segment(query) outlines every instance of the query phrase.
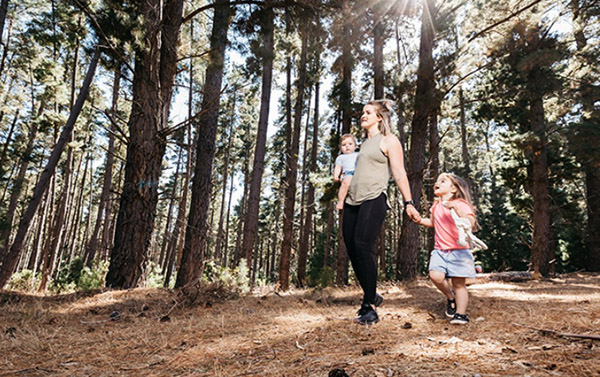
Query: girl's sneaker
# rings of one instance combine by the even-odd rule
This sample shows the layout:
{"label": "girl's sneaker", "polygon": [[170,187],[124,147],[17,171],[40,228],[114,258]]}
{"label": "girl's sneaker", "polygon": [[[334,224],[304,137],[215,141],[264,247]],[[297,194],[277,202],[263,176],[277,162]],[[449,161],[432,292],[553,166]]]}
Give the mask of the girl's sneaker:
{"label": "girl's sneaker", "polygon": [[453,317],[450,321],[451,324],[463,325],[469,323],[468,315],[464,314],[455,313]]}
{"label": "girl's sneaker", "polygon": [[456,304],[455,299],[453,300],[447,299],[447,304],[445,312],[445,315],[449,318],[454,318],[454,316],[456,312]]}

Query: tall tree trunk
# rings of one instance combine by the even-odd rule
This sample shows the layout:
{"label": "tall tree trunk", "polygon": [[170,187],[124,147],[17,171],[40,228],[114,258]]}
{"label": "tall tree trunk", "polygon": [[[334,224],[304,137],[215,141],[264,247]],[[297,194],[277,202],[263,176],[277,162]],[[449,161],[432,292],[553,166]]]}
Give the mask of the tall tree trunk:
{"label": "tall tree trunk", "polygon": [[[243,235],[243,221],[241,221],[245,216],[247,205],[247,200],[250,182],[249,161],[249,157],[247,153],[245,153],[242,169],[242,174],[244,178],[243,194],[240,203],[240,208],[236,233],[236,240],[234,249],[235,253],[231,261],[232,262],[231,266],[235,267],[239,265],[240,259],[245,256],[241,255],[241,247]],[[245,130],[249,133],[248,129]]]}
{"label": "tall tree trunk", "polygon": [[[534,67],[531,72],[529,78],[530,123],[534,138],[529,152],[532,165],[532,173],[533,187],[532,191],[533,201],[533,230],[531,254],[531,260],[534,274],[545,276],[549,275],[550,266],[549,261],[554,258],[551,254],[553,249],[550,244],[551,235],[550,201],[547,154],[547,135],[543,103],[543,94],[536,90],[536,86],[544,79],[540,68]],[[534,31],[534,36],[539,37],[539,32]]]}
{"label": "tall tree trunk", "polygon": [[17,109],[13,118],[13,120],[7,134],[5,142],[2,151],[0,155],[0,177],[4,177],[3,176],[5,172],[5,162],[7,154],[8,148],[11,142],[13,132],[17,123],[20,110],[21,109]]}
{"label": "tall tree trunk", "polygon": [[[600,222],[600,132],[598,126],[600,119],[600,112],[594,106],[595,99],[594,92],[594,85],[590,77],[585,77],[579,84],[579,94],[582,105],[583,115],[581,124],[575,128],[575,137],[573,141],[576,149],[583,145],[588,146],[585,151],[579,151],[575,154],[582,167],[585,174],[587,214],[588,219],[587,223],[585,240],[587,249],[586,269],[590,271],[600,271]],[[587,48],[588,44],[584,31],[585,26],[590,24],[585,11],[580,8],[580,0],[571,0],[570,4],[573,16],[573,24],[576,43],[578,53],[584,64],[593,59]]]}
{"label": "tall tree trunk", "polygon": [[[423,8],[419,57],[419,65],[417,75],[417,84],[415,100],[415,108],[411,134],[408,173],[413,199],[419,209],[425,164],[425,150],[429,121],[435,107],[434,101],[435,79],[434,74],[433,47],[435,35],[433,24],[433,16],[436,12],[434,0],[425,0]],[[398,253],[396,275],[397,279],[411,279],[417,276],[417,263],[419,240],[419,230],[418,225],[411,221],[404,211],[403,217],[402,232]]]}
{"label": "tall tree trunk", "polygon": [[[234,90],[232,102],[231,116],[229,122],[229,128],[227,134],[228,140],[225,159],[223,166],[223,184],[221,198],[221,202],[215,249],[215,258],[219,261],[223,262],[223,257],[222,246],[224,234],[225,208],[229,174],[230,168],[229,164],[233,139],[233,128],[235,120],[236,102],[236,93]],[[222,263],[220,264],[224,266],[226,264]],[[233,169],[232,174],[233,176]]]}
{"label": "tall tree trunk", "polygon": [[352,34],[352,16],[349,1],[343,1],[342,6],[342,32],[344,36],[342,39],[342,80],[340,92],[340,105],[342,112],[342,127],[341,134],[350,133],[352,122],[352,73],[354,65],[354,59],[352,53],[352,49],[351,42],[353,38]]}
{"label": "tall tree trunk", "polygon": [[174,179],[173,186],[169,200],[169,202],[163,235],[163,242],[162,242],[158,265],[159,265],[163,271],[165,269],[161,267],[165,264],[166,257],[165,254],[171,242],[173,236],[173,232],[171,230],[172,226],[171,226],[173,214],[173,209],[176,201],[179,182],[180,171],[183,152],[183,147],[179,149],[178,158],[174,175]]}
{"label": "tall tree trunk", "polygon": [[[319,78],[317,77],[315,84],[315,100],[313,120],[312,135],[310,158],[310,164],[308,178],[308,183],[306,203],[305,207],[306,213],[303,226],[301,245],[299,254],[307,255],[309,246],[309,237],[313,227],[313,216],[315,209],[315,187],[313,181],[317,171],[318,134],[319,120],[319,103],[320,87]],[[320,67],[320,55],[316,56],[317,61],[316,66]]]}
{"label": "tall tree trunk", "polygon": [[[429,133],[429,151],[430,155],[429,178],[429,183],[426,190],[427,196],[427,203],[426,208],[429,208],[434,198],[434,184],[439,174],[439,146],[438,123],[439,106],[430,118]],[[432,228],[427,228],[428,237],[427,242],[427,250],[429,251],[433,250],[435,244],[434,229]],[[429,214],[425,215],[429,217]]]}
{"label": "tall tree trunk", "polygon": [[145,39],[149,45],[136,51],[133,84],[133,102],[129,121],[130,139],[127,148],[125,175],[116,227],[114,246],[111,251],[110,263],[105,286],[125,289],[135,287],[142,273],[143,265],[151,240],[158,198],[158,188],[163,157],[165,152],[169,111],[177,65],[177,54],[183,10],[183,0],[150,0],[140,3],[139,12],[146,26]]}
{"label": "tall tree trunk", "polygon": [[308,153],[308,140],[310,121],[310,110],[311,92],[312,88],[308,89],[307,119],[305,128],[303,146],[302,172],[302,176],[300,184],[301,193],[300,208],[300,215],[299,222],[300,228],[298,246],[298,265],[297,267],[298,283],[300,287],[304,287],[306,283],[306,269],[308,253],[308,240],[310,229],[305,234],[305,210],[306,182],[308,169],[307,165]]}
{"label": "tall tree trunk", "polygon": [[206,71],[202,107],[203,112],[198,121],[199,130],[198,139],[191,200],[181,264],[176,281],[176,287],[180,287],[193,282],[200,278],[203,266],[207,231],[207,216],[211,198],[206,194],[212,192],[212,168],[214,159],[220,97],[224,66],[225,51],[227,43],[227,33],[232,12],[228,1],[217,0],[213,20],[213,28],[211,38],[210,61]]}
{"label": "tall tree trunk", "polygon": [[291,142],[287,148],[286,159],[286,170],[285,191],[283,225],[283,235],[279,273],[279,280],[281,289],[285,291],[289,290],[289,281],[291,258],[291,253],[294,231],[293,226],[298,163],[299,140],[301,124],[304,105],[304,96],[306,80],[307,62],[307,45],[308,31],[300,29],[302,42],[301,43],[300,60],[298,68],[297,93],[296,102],[294,109],[294,118],[293,131]]}
{"label": "tall tree trunk", "polygon": [[385,25],[383,21],[382,16],[377,10],[374,10],[375,15],[373,33],[374,43],[373,58],[374,80],[374,99],[380,99],[384,98],[384,57],[385,29]]}
{"label": "tall tree trunk", "polygon": [[0,43],[2,43],[2,39],[4,28],[6,18],[8,9],[9,0],[2,0],[0,4]]}
{"label": "tall tree trunk", "polygon": [[0,287],[4,286],[10,278],[21,254],[25,239],[29,229],[31,221],[37,209],[48,186],[50,180],[53,175],[61,155],[73,130],[74,126],[89,92],[89,88],[95,74],[96,68],[100,55],[100,49],[97,48],[90,63],[86,76],[76,102],[63,129],[58,141],[39,180],[36,185],[30,202],[19,224],[15,238],[8,254],[4,259],[0,273]]}
{"label": "tall tree trunk", "polygon": [[[59,254],[63,237],[64,224],[66,216],[67,206],[69,199],[69,194],[71,183],[71,169],[73,157],[73,151],[69,146],[67,154],[66,167],[64,173],[64,185],[61,193],[60,193],[54,217],[54,222],[50,236],[51,241],[49,247],[45,252],[45,254],[39,291],[44,291],[46,288],[49,276],[53,273],[53,266],[55,261],[55,257]],[[69,134],[67,143],[71,140],[73,134]]]}
{"label": "tall tree trunk", "polygon": [[340,214],[338,224],[338,233],[337,237],[338,245],[337,266],[336,271],[336,284],[340,286],[344,285],[348,285],[349,279],[349,273],[348,266],[349,258],[343,237],[343,220],[342,211],[339,211]]}
{"label": "tall tree trunk", "polygon": [[[102,189],[95,223],[92,234],[85,253],[85,265],[91,268],[97,251],[99,234],[102,223],[106,229],[110,221],[110,191],[111,191],[115,149],[114,134],[114,125],[111,124],[108,134],[108,143],[105,161],[105,165]],[[118,110],[118,102],[120,86],[121,68],[119,64],[114,71],[111,114],[115,120]]]}
{"label": "tall tree trunk", "polygon": [[228,200],[227,201],[227,209],[225,225],[225,235],[223,247],[223,251],[222,266],[228,266],[229,248],[229,239],[230,219],[230,215],[232,203],[232,197],[234,189],[234,181],[235,173],[234,175],[235,169],[232,165],[232,172],[230,180]]}
{"label": "tall tree trunk", "polygon": [[[182,198],[179,204],[177,218],[173,232],[172,241],[167,253],[168,255],[166,266],[163,272],[165,274],[164,287],[170,287],[171,277],[175,267],[180,265],[183,249],[185,233],[183,230],[186,222],[186,218],[188,203],[191,176],[193,168],[193,152],[196,148],[197,139],[193,135],[192,128],[192,124],[188,124],[187,128],[186,163],[186,168],[182,194]],[[190,59],[189,67],[188,108],[188,121],[192,119],[193,115],[194,93],[194,68],[193,59]],[[190,40],[194,41],[194,19],[190,20]]]}
{"label": "tall tree trunk", "polygon": [[260,197],[262,178],[264,170],[264,160],[266,152],[266,142],[270,102],[274,53],[274,13],[272,8],[268,7],[265,10],[261,34],[263,40],[262,73],[261,103],[256,143],[254,155],[253,166],[247,205],[244,219],[242,253],[246,259],[249,267],[251,265],[251,260],[253,253],[253,248],[257,234]]}

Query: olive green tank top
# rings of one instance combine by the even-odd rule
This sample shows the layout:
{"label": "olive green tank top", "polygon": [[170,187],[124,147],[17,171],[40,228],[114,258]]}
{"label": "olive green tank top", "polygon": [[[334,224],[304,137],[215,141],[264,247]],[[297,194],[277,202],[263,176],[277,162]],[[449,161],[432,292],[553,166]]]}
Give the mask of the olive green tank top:
{"label": "olive green tank top", "polygon": [[363,142],[361,146],[357,159],[356,167],[349,189],[346,199],[346,203],[353,205],[359,205],[365,201],[377,198],[382,193],[386,192],[390,176],[389,159],[381,150],[379,146],[384,135],[380,133]]}

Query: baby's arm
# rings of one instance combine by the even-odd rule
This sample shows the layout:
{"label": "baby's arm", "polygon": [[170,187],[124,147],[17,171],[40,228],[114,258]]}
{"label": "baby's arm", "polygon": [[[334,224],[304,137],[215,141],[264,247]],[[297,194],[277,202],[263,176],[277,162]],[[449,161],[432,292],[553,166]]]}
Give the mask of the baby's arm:
{"label": "baby's arm", "polygon": [[334,170],[333,176],[334,182],[339,182],[341,177],[340,177],[342,170],[342,169],[341,165],[335,165]]}

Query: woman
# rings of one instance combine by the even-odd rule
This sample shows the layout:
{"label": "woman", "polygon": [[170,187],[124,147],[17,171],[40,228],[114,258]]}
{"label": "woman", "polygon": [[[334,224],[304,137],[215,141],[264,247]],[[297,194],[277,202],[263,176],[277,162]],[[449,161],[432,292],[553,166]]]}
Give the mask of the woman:
{"label": "woman", "polygon": [[377,267],[371,251],[385,217],[386,212],[389,206],[386,195],[390,172],[403,196],[407,214],[416,222],[420,217],[413,203],[406,171],[404,167],[402,146],[397,137],[391,133],[391,100],[376,100],[368,102],[364,107],[361,119],[361,125],[368,139],[363,142],[357,159],[357,164],[344,206],[343,219],[343,236],[353,268],[363,290],[363,302],[354,321],[360,324],[373,324],[379,321],[377,313],[371,305],[379,306],[384,299],[376,293],[377,275]]}

